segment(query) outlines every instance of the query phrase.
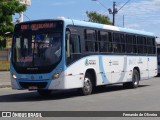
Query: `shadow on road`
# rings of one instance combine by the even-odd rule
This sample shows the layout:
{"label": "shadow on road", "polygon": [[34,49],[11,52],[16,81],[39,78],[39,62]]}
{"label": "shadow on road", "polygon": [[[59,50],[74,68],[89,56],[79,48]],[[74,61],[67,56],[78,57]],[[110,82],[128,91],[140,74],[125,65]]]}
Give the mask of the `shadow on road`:
{"label": "shadow on road", "polygon": [[[0,96],[0,102],[27,102],[40,101],[55,100],[66,99],[75,97],[82,96],[77,90],[67,90],[65,91],[54,91],[51,96],[47,97],[43,97],[41,96],[36,92],[19,93],[15,94],[4,95]],[[97,87],[95,91],[92,95],[96,94],[111,92],[126,90],[127,90],[122,87],[122,85],[113,85],[111,86],[105,86]],[[139,85],[139,89],[138,87],[139,90],[142,87],[146,87],[150,85]]]}

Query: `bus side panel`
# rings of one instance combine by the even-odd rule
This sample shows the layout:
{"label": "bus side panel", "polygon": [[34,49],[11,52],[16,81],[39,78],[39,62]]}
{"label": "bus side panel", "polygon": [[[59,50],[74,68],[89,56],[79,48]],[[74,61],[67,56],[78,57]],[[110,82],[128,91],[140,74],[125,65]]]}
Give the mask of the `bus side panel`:
{"label": "bus side panel", "polygon": [[132,79],[132,73],[134,68],[138,68],[140,73],[140,76],[141,80],[146,79],[148,79],[148,73],[149,75],[148,70],[148,57],[146,56],[129,56],[128,59],[128,65],[129,69],[127,70],[131,73],[129,73],[130,78],[128,79]]}
{"label": "bus side panel", "polygon": [[157,57],[155,56],[151,57],[148,57],[148,66],[149,74],[149,78],[151,78],[157,75],[157,67],[158,69],[157,64]]}
{"label": "bus side panel", "polygon": [[141,80],[143,80],[151,78],[155,76],[156,76],[157,72],[157,58],[155,57],[139,56],[128,56],[128,63],[127,61],[128,66],[127,70],[128,72],[128,76],[127,80],[128,79],[127,81],[131,81],[132,79],[132,74],[133,70],[136,66],[137,69],[137,67],[139,68]]}
{"label": "bus side panel", "polygon": [[102,79],[99,77],[97,77],[97,76],[99,73],[99,61],[98,56],[93,56],[95,55],[91,56],[85,57],[73,63],[72,65],[68,66],[68,67],[65,72],[65,88],[69,89],[70,88],[81,88],[83,85],[83,83],[86,71],[89,69],[91,69],[95,71],[96,77],[96,79],[102,83]]}
{"label": "bus side panel", "polygon": [[99,71],[97,75],[97,85],[100,85],[109,84],[111,80],[111,69],[109,67],[109,60],[108,56],[102,55],[100,55],[99,58],[97,66],[99,66]]}
{"label": "bus side panel", "polygon": [[121,56],[110,56],[110,60],[109,58],[110,62],[111,62],[109,68],[110,66],[111,72],[111,83],[118,83],[126,81],[125,79],[126,77],[126,72],[125,72],[127,69],[127,67],[125,63],[127,62],[126,58],[127,57],[123,55]]}
{"label": "bus side panel", "polygon": [[[133,69],[138,66],[140,73],[142,81],[144,79],[148,79],[148,74],[151,77],[155,76],[157,71],[155,70],[157,65],[154,63],[156,63],[156,59],[155,57],[151,57],[150,60],[152,60],[152,66],[150,62],[147,67],[148,57],[144,56],[122,56],[116,55],[118,56],[106,55],[100,55],[98,56],[91,56],[85,57],[75,62],[71,65],[67,67],[63,74],[61,74],[60,78],[56,80],[52,80],[51,84],[49,88],[50,89],[64,89],[81,88],[83,85],[85,74],[88,69],[92,69],[95,71],[96,77],[96,85],[102,85],[116,83],[120,83],[132,81],[132,77]],[[148,73],[148,68],[149,70],[150,73]]]}
{"label": "bus side panel", "polygon": [[[126,81],[126,72],[125,72],[127,68],[126,64],[127,62],[126,56],[122,56],[116,55],[118,56],[109,55],[105,55],[107,56],[100,56],[99,60],[100,72],[100,73],[104,73],[106,74],[102,76],[102,78],[103,82],[99,81],[98,80],[98,85],[102,85],[102,83],[107,84],[118,83]],[[103,66],[103,69],[100,67]],[[101,65],[102,64],[104,65]]]}
{"label": "bus side panel", "polygon": [[148,57],[146,56],[144,57],[140,57],[138,63],[139,65],[140,63],[140,74],[141,80],[145,80],[149,79],[149,75],[148,66]]}
{"label": "bus side panel", "polygon": [[146,59],[141,56],[128,56],[127,59],[127,72],[126,70],[127,74],[127,81],[125,82],[129,82],[132,81],[133,70],[134,68],[138,68],[140,72],[140,76],[141,75],[143,68],[144,70],[143,65],[143,61],[141,60]]}
{"label": "bus side panel", "polygon": [[81,88],[83,85],[84,76],[82,75],[72,75],[70,76],[65,76],[65,87],[64,85],[65,89],[79,88]]}

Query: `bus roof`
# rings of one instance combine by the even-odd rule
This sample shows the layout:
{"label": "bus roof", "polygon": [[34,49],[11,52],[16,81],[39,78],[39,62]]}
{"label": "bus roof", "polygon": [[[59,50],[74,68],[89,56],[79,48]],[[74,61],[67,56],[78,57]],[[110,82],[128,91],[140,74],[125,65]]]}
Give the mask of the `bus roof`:
{"label": "bus roof", "polygon": [[108,25],[97,23],[90,22],[84,21],[79,20],[69,19],[62,17],[63,18],[54,19],[50,19],[38,20],[23,22],[24,23],[34,22],[45,21],[61,20],[64,21],[66,26],[69,25],[73,25],[86,27],[90,27],[102,29],[117,31],[119,31],[123,32],[136,34],[149,36],[154,37],[156,37],[153,33],[144,31],[131,29],[127,28],[120,27]]}
{"label": "bus roof", "polygon": [[65,23],[67,25],[71,24],[74,25],[88,27],[92,27],[102,29],[111,30],[124,32],[137,34],[149,36],[155,37],[155,35],[153,33],[144,31],[131,29],[127,28],[120,27],[108,25],[97,23],[83,21],[71,19],[62,18],[62,19]]}

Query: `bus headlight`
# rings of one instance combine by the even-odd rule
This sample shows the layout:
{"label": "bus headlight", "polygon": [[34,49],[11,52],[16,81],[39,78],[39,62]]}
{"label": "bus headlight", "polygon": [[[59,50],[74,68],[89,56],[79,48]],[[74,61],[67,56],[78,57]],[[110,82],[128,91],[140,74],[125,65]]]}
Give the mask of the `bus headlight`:
{"label": "bus headlight", "polygon": [[17,78],[16,75],[12,74],[12,76],[15,80]]}
{"label": "bus headlight", "polygon": [[12,78],[16,79],[18,77],[16,75],[11,72],[11,74]]}
{"label": "bus headlight", "polygon": [[62,71],[61,69],[59,70],[54,74],[53,73],[52,79],[55,79],[59,78]]}

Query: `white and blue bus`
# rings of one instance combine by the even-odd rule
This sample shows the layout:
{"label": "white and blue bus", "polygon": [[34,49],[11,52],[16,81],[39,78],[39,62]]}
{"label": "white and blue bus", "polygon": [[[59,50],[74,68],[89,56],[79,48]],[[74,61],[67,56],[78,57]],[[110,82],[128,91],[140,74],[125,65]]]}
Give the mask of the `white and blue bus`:
{"label": "white and blue bus", "polygon": [[10,64],[12,88],[21,90],[25,89],[32,90],[36,90],[41,95],[45,96],[50,95],[52,90],[61,90],[78,88],[85,95],[91,94],[94,89],[98,86],[111,84],[122,83],[124,87],[137,88],[140,80],[146,80],[153,77],[157,75],[157,65],[156,46],[155,37],[152,33],[107,25],[76,20],[61,18],[63,19],[49,20],[43,20],[24,22],[20,23],[16,25],[14,30]]}

